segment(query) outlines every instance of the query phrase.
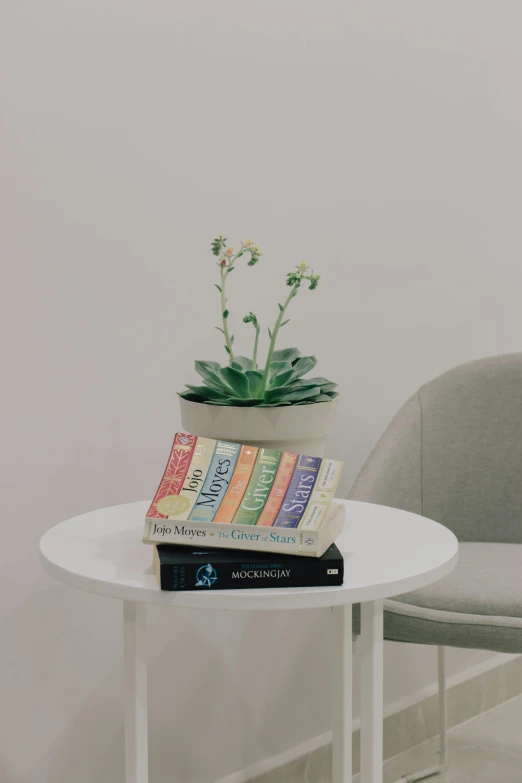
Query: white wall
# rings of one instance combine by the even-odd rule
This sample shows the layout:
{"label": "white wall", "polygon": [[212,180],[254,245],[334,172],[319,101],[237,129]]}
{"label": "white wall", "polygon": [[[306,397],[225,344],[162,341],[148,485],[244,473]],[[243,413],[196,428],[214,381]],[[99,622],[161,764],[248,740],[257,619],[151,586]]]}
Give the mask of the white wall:
{"label": "white wall", "polygon": [[[266,324],[282,294],[284,274],[305,257],[323,277],[319,289],[296,300],[285,338],[320,357],[319,372],[339,380],[343,391],[341,415],[328,452],[346,459],[345,491],[395,409],[423,382],[459,361],[520,349],[522,112],[519,96],[521,6],[514,2],[470,2],[255,0],[122,2],[8,1],[0,6],[0,107],[4,155],[1,187],[5,223],[0,240],[6,274],[2,288],[3,385],[1,478],[5,536],[0,555],[0,778],[7,783],[104,783],[122,779],[121,612],[117,602],[74,592],[48,579],[37,562],[38,537],[55,522],[89,509],[151,496],[179,419],[175,393],[187,379],[193,359],[222,357],[210,239],[221,230],[236,241],[252,236],[263,246],[262,262],[231,277],[230,308],[238,345],[244,344],[239,317],[253,308]],[[329,729],[326,616],[320,613],[248,615],[156,611],[151,619],[151,780],[208,782]],[[434,680],[433,651],[395,646],[387,649],[386,700],[390,702]],[[454,674],[488,655],[451,651],[450,668]]]}

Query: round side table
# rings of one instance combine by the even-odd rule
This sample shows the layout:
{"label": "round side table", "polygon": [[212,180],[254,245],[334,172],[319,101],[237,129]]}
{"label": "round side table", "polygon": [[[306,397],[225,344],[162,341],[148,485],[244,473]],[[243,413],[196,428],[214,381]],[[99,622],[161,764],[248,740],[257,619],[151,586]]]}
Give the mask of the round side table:
{"label": "round side table", "polygon": [[147,603],[195,609],[284,610],[324,607],[332,612],[332,683],[333,783],[350,783],[352,774],[351,744],[352,724],[352,604],[361,602],[361,783],[382,783],[383,663],[383,599],[434,583],[452,571],[457,562],[458,544],[453,533],[438,523],[414,514],[391,508],[352,501],[345,502],[349,524],[337,543],[345,559],[344,585],[338,587],[160,592],[151,566],[152,549],[141,541],[148,502],[132,503],[98,510],[65,521],[50,529],[41,539],[40,548],[43,565],[51,575],[74,588],[123,600],[125,712],[126,783],[148,783],[146,624]]}

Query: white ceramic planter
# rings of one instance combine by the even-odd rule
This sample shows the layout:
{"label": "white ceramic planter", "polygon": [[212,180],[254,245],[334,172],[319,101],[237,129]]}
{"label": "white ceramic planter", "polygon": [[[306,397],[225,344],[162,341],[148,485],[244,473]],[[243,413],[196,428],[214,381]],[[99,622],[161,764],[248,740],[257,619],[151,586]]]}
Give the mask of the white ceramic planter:
{"label": "white ceramic planter", "polygon": [[327,437],[333,426],[337,410],[337,399],[332,401],[307,405],[275,407],[271,408],[216,406],[193,402],[180,398],[181,417],[183,430],[192,434],[208,437],[315,456],[323,456]]}

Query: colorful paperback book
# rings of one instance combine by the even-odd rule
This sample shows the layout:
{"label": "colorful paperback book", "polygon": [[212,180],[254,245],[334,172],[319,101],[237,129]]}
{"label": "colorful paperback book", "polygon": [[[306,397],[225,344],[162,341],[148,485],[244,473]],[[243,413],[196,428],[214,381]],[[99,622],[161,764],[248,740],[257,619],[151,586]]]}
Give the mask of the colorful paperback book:
{"label": "colorful paperback book", "polygon": [[339,503],[331,503],[325,519],[319,530],[314,531],[245,525],[225,524],[218,524],[214,522],[178,521],[174,519],[162,520],[146,519],[143,541],[148,544],[163,543],[181,544],[187,546],[206,548],[219,548],[262,551],[274,553],[290,553],[310,557],[320,557],[331,544],[335,542],[345,527],[345,506]]}
{"label": "colorful paperback book", "polygon": [[188,518],[195,521],[206,522],[212,521],[229,485],[234,472],[240,449],[240,444],[227,442],[219,440],[216,444],[212,460],[205,480],[195,504]]}
{"label": "colorful paperback book", "polygon": [[279,511],[289,485],[297,460],[298,455],[293,453],[283,452],[275,479],[264,507],[257,521],[257,526],[272,526],[275,519]]}
{"label": "colorful paperback book", "polygon": [[296,555],[278,554],[268,554],[259,552],[193,548],[184,546],[168,545],[155,546],[153,552],[153,564],[160,589],[168,591],[204,591],[208,590],[327,586],[337,586],[342,584],[344,566],[342,554],[333,543],[321,557],[309,561]]}
{"label": "colorful paperback book", "polygon": [[251,477],[258,452],[258,448],[253,446],[243,445],[241,448],[234,472],[228,488],[217,511],[213,521],[217,523],[231,523],[233,518],[236,513],[241,502]]}
{"label": "colorful paperback book", "polygon": [[297,528],[304,514],[316,482],[320,465],[322,460],[318,457],[299,455],[288,489],[278,514],[272,527]]}
{"label": "colorful paperback book", "polygon": [[[197,436],[183,433],[176,433],[166,467],[161,481],[147,514],[147,518],[167,519],[169,504],[162,502],[165,498],[178,495],[186,478],[197,441]],[[166,511],[160,511],[163,505]]]}
{"label": "colorful paperback book", "polygon": [[175,517],[176,519],[187,520],[198,498],[208,473],[216,445],[217,440],[198,436],[196,445],[188,473],[180,493],[180,497],[178,503],[182,505],[179,510],[169,515],[169,518]]}
{"label": "colorful paperback book", "polygon": [[315,486],[305,512],[299,525],[299,529],[310,530],[318,530],[324,519],[329,506],[333,499],[339,482],[344,463],[341,461],[323,459],[321,465]]}
{"label": "colorful paperback book", "polygon": [[233,524],[246,525],[255,525],[262,511],[275,479],[282,452],[272,449],[260,448],[251,478],[242,501],[233,519]]}
{"label": "colorful paperback book", "polygon": [[[330,502],[337,487],[342,466],[341,462],[303,455],[297,455],[205,438],[183,433],[177,433],[162,480],[146,516],[143,538],[144,543],[170,543],[183,545],[271,552],[320,557],[340,534],[344,526],[344,506]],[[221,453],[215,454],[219,443]]]}

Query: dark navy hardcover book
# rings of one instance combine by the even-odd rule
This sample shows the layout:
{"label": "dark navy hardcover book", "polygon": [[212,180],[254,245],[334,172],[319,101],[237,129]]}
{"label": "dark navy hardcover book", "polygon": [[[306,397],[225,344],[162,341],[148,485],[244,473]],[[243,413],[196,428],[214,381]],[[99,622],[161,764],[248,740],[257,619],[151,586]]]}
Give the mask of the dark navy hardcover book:
{"label": "dark navy hardcover book", "polygon": [[154,567],[160,588],[168,591],[222,589],[241,589],[287,587],[342,586],[344,565],[340,551],[334,543],[321,558],[284,554],[222,549],[199,549],[174,545],[162,544],[154,547]]}

